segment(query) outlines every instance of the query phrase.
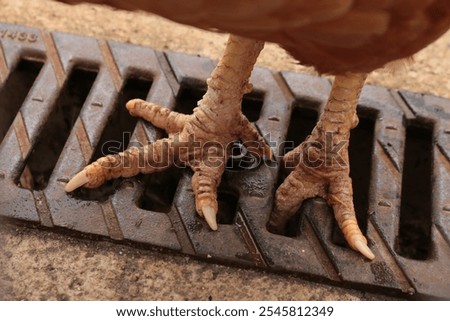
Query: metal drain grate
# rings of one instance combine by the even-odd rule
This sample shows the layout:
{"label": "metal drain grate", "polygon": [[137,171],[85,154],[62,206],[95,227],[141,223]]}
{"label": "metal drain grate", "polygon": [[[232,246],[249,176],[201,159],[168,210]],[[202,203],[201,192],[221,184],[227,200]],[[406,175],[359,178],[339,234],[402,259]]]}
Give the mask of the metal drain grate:
{"label": "metal drain grate", "polygon": [[[373,291],[414,294],[416,298],[450,298],[450,101],[442,98],[369,86],[364,88],[358,111],[362,120],[353,133],[350,144],[351,172],[355,187],[355,204],[360,222],[377,257],[373,262],[368,262],[346,247],[327,206],[320,200],[308,200],[292,221],[292,228],[283,236],[270,233],[264,228],[271,209],[273,192],[280,179],[278,169],[261,166],[255,169],[230,169],[225,172],[219,193],[219,232],[211,232],[195,213],[189,171],[171,170],[146,177],[114,181],[94,191],[82,190],[68,197],[63,186],[74,173],[105,151],[118,151],[131,144],[144,143],[162,137],[164,133],[141,121],[129,117],[122,107],[127,99],[138,97],[188,113],[205,90],[205,81],[215,64],[208,59],[176,53],[161,53],[148,48],[60,33],[48,33],[23,26],[0,24],[0,105],[2,117],[0,121],[0,216],[35,222],[48,227],[58,227],[161,247],[217,261],[292,273],[315,280]],[[242,110],[260,129],[279,145],[283,141],[302,141],[314,125],[330,90],[330,84],[326,79],[289,72],[277,73],[257,67],[252,74],[253,92],[246,96]],[[275,152],[280,156],[284,151],[280,149]]]}

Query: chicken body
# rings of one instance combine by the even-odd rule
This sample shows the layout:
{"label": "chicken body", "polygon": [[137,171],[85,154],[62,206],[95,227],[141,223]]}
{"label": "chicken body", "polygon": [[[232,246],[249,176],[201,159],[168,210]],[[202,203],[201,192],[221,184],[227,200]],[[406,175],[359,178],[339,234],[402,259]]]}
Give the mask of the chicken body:
{"label": "chicken body", "polygon": [[[175,0],[156,1],[134,0],[91,0],[86,2],[105,4],[128,10],[142,10],[152,12],[178,22],[206,29],[217,30],[253,39],[278,43],[303,65],[312,66],[321,73],[337,74],[351,72],[370,72],[392,61],[410,56],[435,40],[450,28],[450,2],[446,0],[286,0],[218,0],[214,1],[202,0],[183,1]],[[69,0],[63,2],[76,3],[83,1]]]}
{"label": "chicken body", "polygon": [[[450,28],[450,1],[446,0],[253,0],[242,1],[234,0],[218,1],[196,0],[181,2],[176,0],[154,1],[132,0],[97,0],[88,2],[102,3],[129,10],[147,10],[178,22],[208,29],[217,29],[231,34],[223,56],[208,82],[208,90],[191,116],[181,115],[159,106],[140,101],[130,101],[127,106],[131,113],[144,118],[173,135],[166,140],[160,140],[142,149],[129,150],[114,156],[107,156],[88,166],[71,180],[65,188],[69,192],[81,186],[94,187],[111,178],[157,171],[149,159],[161,153],[163,143],[168,143],[173,162],[187,163],[194,171],[193,182],[197,212],[206,219],[211,229],[216,229],[217,189],[229,152],[224,146],[236,139],[243,139],[249,150],[260,156],[271,157],[270,149],[240,111],[242,96],[251,89],[248,78],[264,41],[277,42],[302,64],[315,67],[318,72],[336,75],[330,96],[318,123],[312,133],[304,142],[282,158],[283,166],[290,174],[276,192],[273,212],[267,228],[280,234],[290,217],[295,213],[305,199],[317,196],[323,197],[333,209],[337,221],[349,245],[369,259],[375,258],[358,226],[354,211],[348,160],[348,142],[351,128],[357,125],[356,107],[362,87],[368,73],[390,62],[410,56],[436,39]],[[191,144],[192,137],[198,140],[201,152],[178,153],[174,146],[180,142]],[[327,146],[328,142],[341,147],[329,162],[328,150],[316,146]],[[145,158],[147,166],[143,169],[136,166],[123,166],[136,163]],[[211,166],[210,156],[221,160],[220,166]],[[212,149],[208,145],[212,141],[221,143]],[[256,146],[247,142],[257,142]]]}

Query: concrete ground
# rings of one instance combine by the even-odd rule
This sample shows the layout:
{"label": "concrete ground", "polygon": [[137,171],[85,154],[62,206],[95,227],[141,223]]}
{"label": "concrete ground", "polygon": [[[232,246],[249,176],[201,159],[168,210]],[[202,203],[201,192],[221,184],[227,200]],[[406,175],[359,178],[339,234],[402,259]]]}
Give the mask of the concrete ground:
{"label": "concrete ground", "polygon": [[[209,300],[385,300],[389,297],[304,281],[292,276],[274,274],[213,264],[184,256],[160,252],[156,250],[143,250],[120,244],[88,238],[79,238],[57,233],[32,226],[0,221],[0,299],[10,300]],[[227,35],[208,32],[176,24],[147,13],[121,11],[102,6],[84,4],[72,7],[49,0],[17,1],[0,0],[0,22],[16,23],[50,30],[74,33],[149,46],[158,50],[169,50],[197,54],[215,59],[221,55]],[[426,92],[450,98],[450,32],[418,54],[414,65],[393,75],[387,72],[377,72],[370,76],[369,83],[421,92]],[[278,70],[314,72],[299,65],[275,44],[267,44],[258,61],[259,65]]]}

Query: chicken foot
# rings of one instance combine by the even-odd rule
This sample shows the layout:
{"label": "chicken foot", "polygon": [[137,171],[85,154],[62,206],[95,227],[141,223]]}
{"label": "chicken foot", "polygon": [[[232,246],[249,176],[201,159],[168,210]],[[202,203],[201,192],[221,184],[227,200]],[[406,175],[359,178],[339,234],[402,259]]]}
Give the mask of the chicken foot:
{"label": "chicken foot", "polygon": [[125,104],[131,115],[141,117],[169,133],[169,138],[160,139],[143,147],[132,147],[120,153],[103,157],[86,167],[69,181],[65,188],[66,192],[70,192],[82,186],[93,189],[108,180],[119,177],[131,177],[140,173],[147,174],[163,170],[175,164],[190,166],[194,172],[192,180],[197,212],[200,216],[204,217],[212,230],[217,230],[216,214],[218,210],[217,191],[231,148],[231,143],[240,139],[248,146],[247,150],[261,157],[272,157],[271,149],[248,120],[241,112],[241,104],[243,95],[253,90],[249,80],[251,72],[264,43],[231,35],[228,41],[223,55],[207,82],[208,90],[191,115],[181,114],[151,103],[136,99]]}
{"label": "chicken foot", "polygon": [[369,259],[373,259],[374,255],[367,245],[367,241],[358,227],[354,209],[352,183],[349,173],[348,143],[351,129],[357,126],[358,120],[356,109],[360,93],[367,75],[350,73],[336,76],[328,101],[318,123],[308,138],[293,150],[285,155],[283,159],[285,169],[291,172],[276,192],[274,209],[272,213],[267,226],[270,231],[281,234],[287,222],[297,211],[304,200],[317,196],[324,198],[333,209],[335,217],[341,230],[350,247],[359,252]]}

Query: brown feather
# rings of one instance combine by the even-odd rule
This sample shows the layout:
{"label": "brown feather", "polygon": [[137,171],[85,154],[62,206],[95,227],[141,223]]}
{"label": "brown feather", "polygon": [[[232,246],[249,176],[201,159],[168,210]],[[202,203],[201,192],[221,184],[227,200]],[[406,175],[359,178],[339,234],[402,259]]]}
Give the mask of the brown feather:
{"label": "brown feather", "polygon": [[[278,43],[283,47],[304,65],[314,66],[320,73],[368,72],[381,67],[392,61],[411,56],[435,40],[450,28],[450,0],[317,0],[218,0],[214,1],[202,0],[179,1],[175,0],[156,1],[134,0],[94,0],[89,2],[101,3],[129,10],[145,10],[158,14],[175,21],[207,29],[216,29],[251,38]],[[64,2],[82,2],[69,0]]]}

